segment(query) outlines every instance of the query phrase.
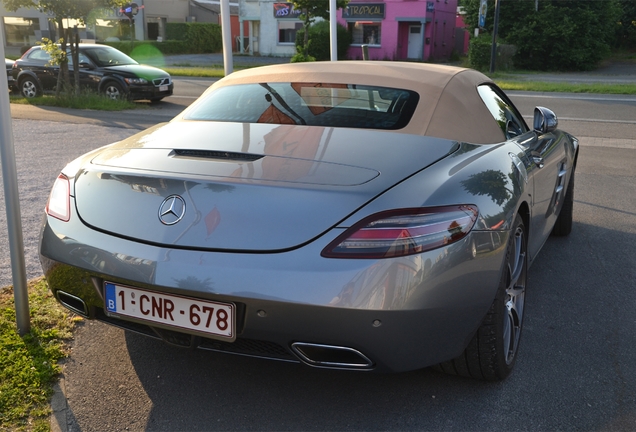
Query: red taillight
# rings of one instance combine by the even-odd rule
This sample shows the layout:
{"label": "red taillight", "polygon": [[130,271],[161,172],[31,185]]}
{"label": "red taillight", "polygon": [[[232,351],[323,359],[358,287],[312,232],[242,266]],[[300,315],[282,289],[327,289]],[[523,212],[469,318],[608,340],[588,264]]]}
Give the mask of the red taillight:
{"label": "red taillight", "polygon": [[56,180],[51,191],[46,207],[46,213],[51,216],[66,222],[70,220],[70,183],[68,178],[61,173]]}
{"label": "red taillight", "polygon": [[389,258],[420,253],[459,241],[469,233],[477,220],[478,210],[476,206],[470,205],[461,205],[430,208],[403,209],[384,212],[367,217],[346,231],[326,247],[320,255],[330,258]]}

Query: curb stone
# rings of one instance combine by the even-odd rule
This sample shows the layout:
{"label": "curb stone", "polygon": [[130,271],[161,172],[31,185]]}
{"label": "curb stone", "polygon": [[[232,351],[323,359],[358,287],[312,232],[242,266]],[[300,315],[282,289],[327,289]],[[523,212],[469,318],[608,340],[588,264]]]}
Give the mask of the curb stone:
{"label": "curb stone", "polygon": [[67,432],[68,428],[67,419],[67,413],[68,405],[66,396],[65,381],[65,377],[63,373],[61,373],[56,384],[53,387],[54,392],[50,403],[52,412],[50,418],[50,424],[51,432]]}

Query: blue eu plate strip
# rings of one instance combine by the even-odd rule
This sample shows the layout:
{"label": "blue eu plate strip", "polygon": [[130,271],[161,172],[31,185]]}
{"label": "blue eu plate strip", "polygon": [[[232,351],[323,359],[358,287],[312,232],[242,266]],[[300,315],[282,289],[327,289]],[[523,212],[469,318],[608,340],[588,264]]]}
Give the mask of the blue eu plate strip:
{"label": "blue eu plate strip", "polygon": [[115,285],[111,283],[105,283],[105,296],[106,310],[109,312],[117,312],[116,307],[116,292]]}

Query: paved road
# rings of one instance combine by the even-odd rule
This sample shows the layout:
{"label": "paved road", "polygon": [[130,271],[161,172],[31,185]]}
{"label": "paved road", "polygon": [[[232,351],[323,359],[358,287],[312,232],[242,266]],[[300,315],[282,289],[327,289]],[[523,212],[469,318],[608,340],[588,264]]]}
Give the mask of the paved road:
{"label": "paved road", "polygon": [[[573,115],[565,110],[567,129],[583,138],[577,177],[574,231],[568,239],[550,239],[530,272],[527,318],[517,371],[503,384],[486,384],[441,375],[427,370],[395,375],[378,375],[315,370],[295,365],[175,348],[92,321],[80,327],[61,384],[64,389],[54,401],[54,425],[71,431],[114,430],[553,430],[635,430],[636,424],[636,322],[633,311],[636,295],[632,287],[636,272],[636,263],[631,258],[636,252],[636,199],[633,166],[636,138],[634,122],[626,118],[614,124],[610,101],[566,101],[536,98],[521,94],[513,97],[527,116],[535,104],[553,106],[555,101],[584,113],[589,104],[597,104],[596,117],[606,120],[585,136],[586,116]],[[99,145],[127,136],[149,122],[170,118],[171,101],[160,108],[99,116],[75,112],[47,114],[58,118],[47,121],[33,121],[25,111],[14,123],[23,208],[35,210],[25,233],[37,239],[37,226],[48,190],[60,167],[73,157]],[[602,136],[594,131],[609,125],[625,127],[628,134]],[[618,101],[621,113],[635,108],[635,101]],[[35,243],[29,243],[27,254],[34,253]],[[44,112],[38,111],[30,115],[38,117]]]}

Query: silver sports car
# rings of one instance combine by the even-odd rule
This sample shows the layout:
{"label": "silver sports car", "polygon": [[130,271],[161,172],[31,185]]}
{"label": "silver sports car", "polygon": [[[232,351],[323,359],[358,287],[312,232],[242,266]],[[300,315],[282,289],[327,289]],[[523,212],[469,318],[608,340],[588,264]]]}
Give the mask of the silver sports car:
{"label": "silver sports car", "polygon": [[87,154],[65,166],[54,184],[46,209],[40,244],[41,263],[52,292],[61,303],[78,314],[182,346],[302,363],[315,367],[369,371],[405,371],[431,366],[450,373],[487,380],[501,380],[509,374],[516,360],[525,310],[527,270],[549,235],[568,235],[572,226],[574,174],[578,152],[578,139],[557,129],[557,118],[548,108],[536,107],[532,129],[503,92],[486,75],[467,69],[414,63],[345,61],[287,64],[236,72],[216,83],[176,119]]}

